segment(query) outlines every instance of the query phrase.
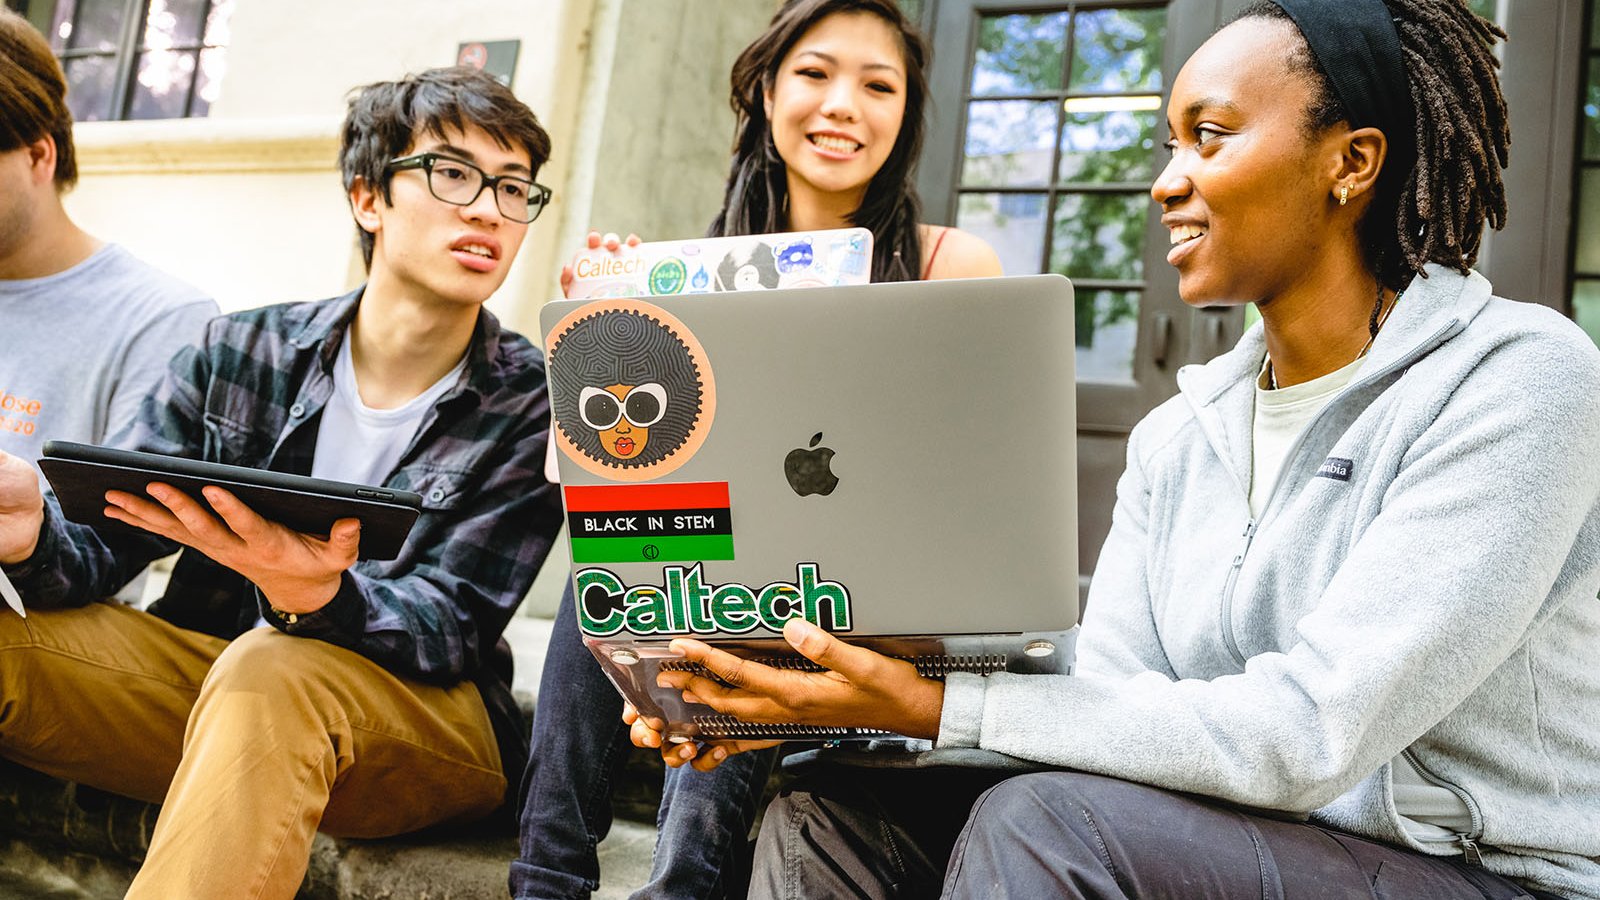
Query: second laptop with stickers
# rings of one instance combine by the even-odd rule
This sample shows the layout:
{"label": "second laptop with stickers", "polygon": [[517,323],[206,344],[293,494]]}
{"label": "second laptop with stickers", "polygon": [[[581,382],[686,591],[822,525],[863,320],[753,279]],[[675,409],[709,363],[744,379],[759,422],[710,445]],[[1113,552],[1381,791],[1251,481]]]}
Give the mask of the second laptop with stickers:
{"label": "second laptop with stickers", "polygon": [[667,649],[672,638],[691,635],[743,656],[786,667],[813,668],[780,637],[785,620],[801,615],[847,640],[914,663],[924,673],[1065,670],[1078,611],[1076,436],[1072,286],[1063,277],[1043,276],[552,302],[542,312],[558,460],[569,529],[578,618],[585,642],[620,691],[646,716],[663,720],[672,740],[773,737],[847,740],[881,735],[852,729],[742,723],[655,685],[658,671],[691,666]]}

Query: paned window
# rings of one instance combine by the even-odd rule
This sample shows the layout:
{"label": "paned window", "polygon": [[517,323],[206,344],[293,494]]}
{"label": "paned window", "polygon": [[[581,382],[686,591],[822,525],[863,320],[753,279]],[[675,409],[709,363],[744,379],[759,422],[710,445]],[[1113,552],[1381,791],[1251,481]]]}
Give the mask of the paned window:
{"label": "paned window", "polygon": [[1579,94],[1579,140],[1572,262],[1571,314],[1590,336],[1600,343],[1600,11],[1592,2],[1589,6],[1589,24],[1583,66],[1584,79]]}
{"label": "paned window", "polygon": [[1164,3],[1110,7],[1082,5],[1040,13],[985,13],[980,16],[965,98],[965,123],[957,180],[956,225],[987,239],[998,251],[1006,273],[1056,272],[1072,278],[1076,289],[1076,335],[1079,380],[1116,382],[1132,380],[1141,296],[1145,290],[1144,249],[1157,142],[1161,140],[1162,62],[1167,12]]}
{"label": "paned window", "polygon": [[236,0],[56,0],[47,32],[66,73],[69,104],[77,121],[204,117],[218,94],[225,69],[230,20]]}

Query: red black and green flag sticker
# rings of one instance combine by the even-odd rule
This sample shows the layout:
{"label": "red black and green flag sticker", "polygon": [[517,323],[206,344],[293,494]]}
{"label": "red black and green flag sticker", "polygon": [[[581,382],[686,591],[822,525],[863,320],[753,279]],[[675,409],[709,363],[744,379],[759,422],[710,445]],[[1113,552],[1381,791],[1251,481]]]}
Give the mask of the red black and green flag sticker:
{"label": "red black and green flag sticker", "polygon": [[695,483],[564,486],[573,563],[734,560],[728,485],[725,481]]}

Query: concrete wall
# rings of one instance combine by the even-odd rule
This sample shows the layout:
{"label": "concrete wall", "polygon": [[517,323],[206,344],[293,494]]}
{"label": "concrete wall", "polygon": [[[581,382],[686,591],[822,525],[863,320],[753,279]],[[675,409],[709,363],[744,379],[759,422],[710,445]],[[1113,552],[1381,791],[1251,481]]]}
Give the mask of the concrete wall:
{"label": "concrete wall", "polygon": [[75,127],[81,174],[79,186],[65,199],[68,210],[79,223],[98,236],[123,243],[140,256],[204,288],[228,311],[276,302],[331,296],[360,280],[360,258],[335,166],[337,120],[322,118],[85,123]]}
{"label": "concrete wall", "polygon": [[232,37],[222,95],[212,108],[211,119],[343,114],[345,91],[354,86],[424,68],[454,64],[458,42],[513,39],[522,41],[512,88],[542,117],[550,117],[561,95],[570,96],[576,85],[563,82],[563,71],[577,72],[584,50],[593,0],[340,0],[242,0],[231,21]]}
{"label": "concrete wall", "polygon": [[729,71],[736,56],[765,26],[779,4],[776,0],[624,0],[613,5],[620,13],[615,31],[617,47],[603,102],[584,102],[585,114],[602,114],[597,145],[588,150],[600,166],[593,185],[589,224],[603,231],[635,232],[648,240],[700,236],[720,207],[729,162],[734,120],[729,104]]}

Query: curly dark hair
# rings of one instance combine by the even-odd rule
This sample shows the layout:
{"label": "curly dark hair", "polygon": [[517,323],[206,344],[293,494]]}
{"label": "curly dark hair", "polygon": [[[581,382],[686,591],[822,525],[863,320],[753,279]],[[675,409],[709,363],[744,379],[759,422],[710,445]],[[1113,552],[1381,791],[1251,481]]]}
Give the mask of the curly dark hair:
{"label": "curly dark hair", "polygon": [[787,167],[775,149],[763,101],[786,54],[807,31],[827,16],[837,13],[866,12],[885,20],[899,37],[906,70],[905,108],[900,133],[887,159],[869,183],[862,204],[851,216],[852,225],[868,228],[875,236],[871,278],[873,282],[918,280],[921,275],[920,202],[913,178],[923,139],[928,53],[926,43],[893,0],[786,0],[765,31],[740,54],[731,70],[731,104],[736,116],[734,152],[722,209],[707,231],[710,237],[787,232]]}
{"label": "curly dark hair", "polygon": [[[1430,262],[1465,273],[1476,261],[1485,221],[1497,230],[1504,227],[1507,207],[1501,171],[1509,163],[1510,134],[1507,111],[1498,80],[1494,43],[1507,37],[1503,29],[1473,13],[1461,0],[1384,0],[1399,36],[1415,114],[1414,153],[1395,159],[1380,174],[1373,201],[1359,226],[1368,264],[1384,286],[1400,290]],[[1315,94],[1307,110],[1307,127],[1313,134],[1349,119],[1330,82],[1301,37],[1301,51],[1289,61],[1291,70],[1308,75]],[[1252,18],[1294,22],[1280,7],[1268,0],[1257,0],[1231,20]],[[1391,146],[1414,144],[1391,136]]]}
{"label": "curly dark hair", "polygon": [[[529,153],[531,179],[551,156],[551,140],[531,110],[510,89],[485,72],[467,67],[444,67],[407,75],[399,80],[372,83],[353,90],[342,127],[339,161],[345,192],[349,192],[358,177],[379,189],[386,204],[392,201],[387,163],[407,150],[422,134],[442,135],[445,127],[464,132],[469,126],[484,130],[504,150],[519,146]],[[365,264],[370,268],[376,238],[358,225],[358,234]]]}
{"label": "curly dark hair", "polygon": [[[685,443],[701,414],[703,381],[687,346],[667,325],[639,310],[604,310],[576,321],[552,343],[547,367],[555,419],[562,432],[589,458],[618,468],[636,468],[654,464],[676,452]],[[617,459],[604,451],[598,433],[583,423],[578,401],[583,388],[650,383],[661,384],[667,396],[663,417],[650,428],[650,437],[640,455],[631,459]]]}

